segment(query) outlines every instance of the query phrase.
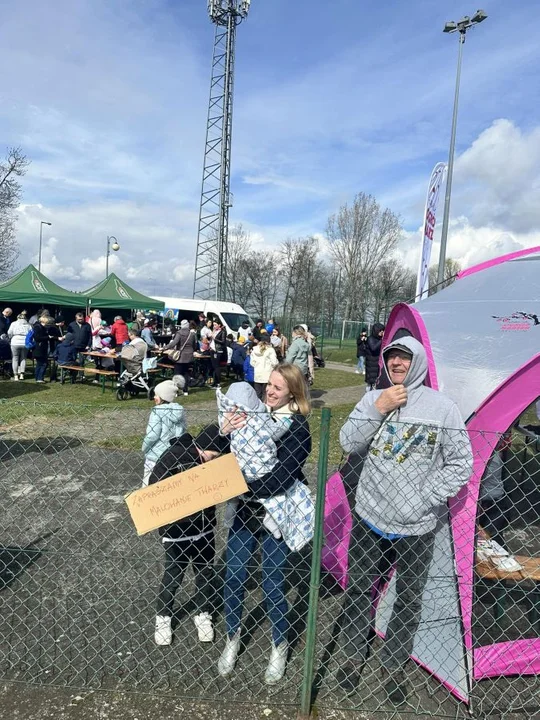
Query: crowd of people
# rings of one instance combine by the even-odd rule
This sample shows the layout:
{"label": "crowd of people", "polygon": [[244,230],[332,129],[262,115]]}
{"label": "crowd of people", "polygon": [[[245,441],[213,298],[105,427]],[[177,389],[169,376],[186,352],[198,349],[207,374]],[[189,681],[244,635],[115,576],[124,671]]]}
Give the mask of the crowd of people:
{"label": "crowd of people", "polygon": [[[354,520],[349,551],[349,582],[344,598],[339,651],[342,658],[335,678],[345,694],[355,692],[369,652],[373,607],[373,584],[385,568],[395,564],[397,574],[396,597],[381,656],[384,685],[390,701],[400,704],[407,699],[408,689],[405,671],[421,615],[421,600],[433,551],[437,519],[442,506],[470,479],[473,452],[458,407],[447,396],[424,385],[428,361],[422,344],[409,336],[390,343],[383,352],[383,372],[390,387],[365,393],[341,429],[340,442],[343,452],[365,458],[346,480],[355,488]],[[182,406],[176,402],[178,390],[173,380],[159,383],[143,447],[146,454],[144,483],[153,483],[231,452],[236,456],[249,490],[226,505],[225,520],[228,533],[222,602],[227,633],[216,671],[225,678],[234,672],[240,650],[245,589],[257,544],[261,546],[262,590],[271,632],[271,650],[264,681],[272,686],[285,675],[289,648],[289,609],[285,587],[285,570],[289,557],[298,547],[296,536],[310,512],[309,492],[305,487],[303,469],[311,451],[309,390],[306,381],[308,356],[304,328],[297,326],[284,362],[278,363],[276,352],[261,332],[250,354],[262,357],[254,362],[254,380],[234,382],[225,394],[217,392],[218,421],[194,436],[187,432]],[[194,623],[201,643],[215,640],[214,618],[216,605],[214,576],[216,507],[210,507],[159,530],[164,548],[164,571],[157,595],[154,640],[162,647],[172,643],[175,596],[188,566],[192,564],[196,582]],[[306,515],[291,519],[293,498],[299,498],[298,505]],[[264,384],[264,404],[260,399],[260,384]],[[379,329],[370,337],[380,342]]]}

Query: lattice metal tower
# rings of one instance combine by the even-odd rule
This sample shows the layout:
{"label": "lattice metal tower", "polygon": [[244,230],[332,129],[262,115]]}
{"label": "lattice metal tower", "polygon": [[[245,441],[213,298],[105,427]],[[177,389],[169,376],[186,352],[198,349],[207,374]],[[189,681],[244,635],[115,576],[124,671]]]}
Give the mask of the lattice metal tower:
{"label": "lattice metal tower", "polygon": [[216,27],[214,43],[211,81],[199,220],[193,296],[208,299],[224,300],[227,265],[228,219],[231,203],[230,178],[233,96],[236,28],[248,14],[251,0],[208,0],[208,14]]}

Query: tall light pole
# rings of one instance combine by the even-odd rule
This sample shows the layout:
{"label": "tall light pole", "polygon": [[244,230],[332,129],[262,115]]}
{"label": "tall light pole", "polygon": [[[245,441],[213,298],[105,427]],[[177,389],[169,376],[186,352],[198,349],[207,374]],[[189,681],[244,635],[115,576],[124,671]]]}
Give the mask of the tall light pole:
{"label": "tall light pole", "polygon": [[[111,249],[116,252],[121,248],[115,236],[107,236],[107,241],[106,264],[106,279],[109,275],[109,257]],[[112,245],[110,244],[113,240]]]}
{"label": "tall light pole", "polygon": [[43,225],[52,226],[52,222],[40,221],[40,234],[39,247],[38,266],[38,270],[41,271],[42,249],[42,235]]}
{"label": "tall light pole", "polygon": [[459,33],[459,45],[457,70],[451,134],[445,198],[443,221],[439,259],[437,284],[439,288],[444,279],[449,218],[454,159],[460,82],[463,46],[466,38],[466,34],[469,29],[482,22],[487,18],[487,14],[482,10],[477,10],[472,17],[466,16],[457,22],[447,22],[443,30],[446,33]]}
{"label": "tall light pole", "polygon": [[203,169],[193,291],[193,297],[208,299],[225,300],[227,272],[229,210],[232,204],[232,195],[230,191],[231,175],[231,158],[234,76],[236,38],[237,26],[248,17],[251,0],[208,0],[208,12],[211,20],[216,26],[214,44]]}

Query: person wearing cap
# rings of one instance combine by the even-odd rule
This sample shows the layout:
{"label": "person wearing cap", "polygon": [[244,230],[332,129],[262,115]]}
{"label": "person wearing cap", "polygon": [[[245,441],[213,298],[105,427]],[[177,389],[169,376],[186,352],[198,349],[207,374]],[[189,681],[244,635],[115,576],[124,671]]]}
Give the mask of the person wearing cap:
{"label": "person wearing cap", "polygon": [[[196,594],[192,601],[197,611],[193,619],[200,642],[211,642],[215,639],[212,618],[216,604],[215,599],[214,580],[216,509],[212,506],[159,529],[165,552],[164,563],[164,572],[158,592],[154,638],[157,645],[162,646],[170,645],[173,638],[172,623],[175,595],[182,582],[187,567],[191,562],[195,578]],[[203,429],[195,438],[187,432],[172,440],[168,448],[157,461],[149,480],[151,484],[209,461],[230,450],[229,439],[221,435],[218,424],[212,424]]]}
{"label": "person wearing cap", "polygon": [[346,693],[356,691],[367,656],[372,620],[372,589],[381,579],[381,567],[397,566],[396,596],[380,660],[388,699],[396,704],[405,702],[408,692],[405,671],[421,616],[423,594],[433,553],[438,518],[448,499],[454,497],[470,477],[472,469],[472,450],[461,414],[456,404],[444,394],[425,385],[428,368],[426,352],[422,344],[412,337],[402,337],[388,345],[383,352],[383,370],[391,387],[366,393],[350,415],[340,432],[340,443],[344,451],[364,457],[357,483],[349,552],[349,582],[344,599],[341,644],[343,658],[336,679]]}
{"label": "person wearing cap", "polygon": [[197,334],[190,327],[188,319],[182,319],[178,330],[170,343],[163,348],[164,353],[169,350],[179,352],[178,359],[175,359],[174,371],[175,375],[181,375],[185,378],[185,383],[183,392],[184,396],[188,396],[189,390],[189,384],[191,377],[191,370],[195,351],[198,349]]}
{"label": "person wearing cap", "polygon": [[244,380],[244,372],[243,367],[247,355],[245,346],[246,342],[246,338],[239,334],[236,341],[233,343],[232,347],[231,368],[237,379]]}
{"label": "person wearing cap", "polygon": [[154,388],[154,407],[150,414],[142,447],[145,457],[143,479],[143,487],[147,485],[153,469],[157,461],[168,448],[171,440],[184,434],[187,428],[186,418],[184,408],[179,404],[175,402],[178,393],[184,382],[182,376],[177,376],[177,381],[167,380],[160,383]]}

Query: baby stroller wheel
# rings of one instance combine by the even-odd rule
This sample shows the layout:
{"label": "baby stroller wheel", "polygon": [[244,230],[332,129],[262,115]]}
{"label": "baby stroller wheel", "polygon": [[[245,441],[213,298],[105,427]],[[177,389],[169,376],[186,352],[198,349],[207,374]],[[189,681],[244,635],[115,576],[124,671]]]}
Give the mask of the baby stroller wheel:
{"label": "baby stroller wheel", "polygon": [[119,387],[117,390],[116,394],[117,400],[122,401],[127,399],[129,394],[128,390],[124,387]]}

